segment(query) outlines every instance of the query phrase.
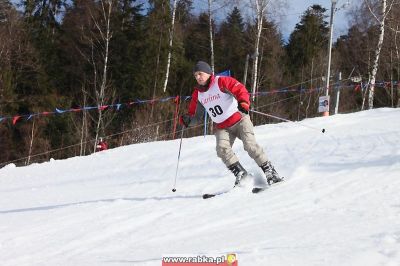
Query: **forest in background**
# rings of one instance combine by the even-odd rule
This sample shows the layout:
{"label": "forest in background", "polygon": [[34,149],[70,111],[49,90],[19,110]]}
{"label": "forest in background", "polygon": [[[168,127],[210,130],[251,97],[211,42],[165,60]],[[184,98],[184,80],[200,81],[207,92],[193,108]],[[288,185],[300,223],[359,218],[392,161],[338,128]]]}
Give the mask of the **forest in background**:
{"label": "forest in background", "polygon": [[[292,120],[318,116],[318,97],[326,94],[325,90],[329,35],[329,10],[314,4],[303,13],[288,39],[284,41],[278,25],[270,16],[274,7],[266,0],[227,1],[209,0],[209,12],[195,13],[193,0],[150,0],[146,1],[128,0],[22,0],[14,4],[7,0],[0,1],[0,167],[11,162],[20,165],[93,153],[96,140],[101,136],[113,147],[148,141],[173,139],[181,135],[175,134],[177,113],[184,114],[195,82],[191,71],[196,61],[203,60],[213,65],[216,73],[229,70],[232,76],[244,83],[250,92],[255,89],[253,108],[266,113]],[[376,107],[400,107],[400,87],[398,83],[400,75],[400,0],[365,0],[347,10],[350,23],[349,31],[334,41],[332,52],[330,96],[332,114],[335,106],[336,94],[340,88],[340,114]],[[277,120],[254,114],[253,121],[256,125],[277,122]],[[213,17],[217,5],[226,10],[227,16],[218,20]],[[203,125],[186,131],[185,136],[203,135]],[[57,109],[73,111],[49,113]],[[374,95],[372,103],[368,98],[372,91]],[[212,126],[208,125],[208,132],[212,133]],[[262,3],[266,9],[259,10]]]}

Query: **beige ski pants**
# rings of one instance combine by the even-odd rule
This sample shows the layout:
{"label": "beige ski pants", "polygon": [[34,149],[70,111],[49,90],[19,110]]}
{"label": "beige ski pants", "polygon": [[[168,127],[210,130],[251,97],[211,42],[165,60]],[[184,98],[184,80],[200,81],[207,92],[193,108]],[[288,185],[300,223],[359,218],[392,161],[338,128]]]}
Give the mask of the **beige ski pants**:
{"label": "beige ski pants", "polygon": [[267,157],[262,148],[256,141],[253,128],[253,125],[250,119],[249,115],[244,115],[244,113],[242,118],[239,122],[232,126],[228,128],[222,129],[218,129],[215,131],[216,141],[216,148],[217,154],[222,160],[227,167],[239,161],[232,149],[232,146],[236,138],[238,138],[243,142],[244,150],[248,153],[250,157],[254,159],[257,165],[261,165],[267,161]]}

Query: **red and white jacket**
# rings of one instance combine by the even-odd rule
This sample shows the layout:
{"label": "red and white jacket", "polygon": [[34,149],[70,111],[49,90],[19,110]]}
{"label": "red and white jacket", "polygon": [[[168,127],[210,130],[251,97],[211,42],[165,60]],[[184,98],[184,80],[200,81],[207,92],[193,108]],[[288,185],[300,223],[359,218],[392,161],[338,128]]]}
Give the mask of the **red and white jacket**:
{"label": "red and white jacket", "polygon": [[107,150],[108,148],[108,147],[107,143],[103,142],[99,142],[96,146],[96,152],[103,151],[103,150]]}
{"label": "red and white jacket", "polygon": [[238,109],[238,103],[243,102],[249,103],[249,94],[244,85],[232,77],[220,76],[216,76],[212,75],[207,89],[203,89],[200,87],[195,87],[189,106],[188,112],[191,117],[195,116],[198,103],[203,105],[213,121],[215,122],[218,129],[228,128],[228,127],[232,126],[241,120],[242,115]]}

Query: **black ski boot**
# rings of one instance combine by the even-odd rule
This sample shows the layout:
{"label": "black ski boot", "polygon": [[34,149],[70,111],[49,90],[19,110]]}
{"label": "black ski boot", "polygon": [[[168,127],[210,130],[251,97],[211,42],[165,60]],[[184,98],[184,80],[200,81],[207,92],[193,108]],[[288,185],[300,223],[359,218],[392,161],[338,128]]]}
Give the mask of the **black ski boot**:
{"label": "black ski boot", "polygon": [[265,174],[267,179],[268,185],[270,185],[274,183],[281,182],[282,180],[282,179],[272,165],[270,161],[267,161],[260,166]]}
{"label": "black ski boot", "polygon": [[237,162],[233,164],[229,166],[228,165],[228,169],[234,174],[236,178],[235,182],[235,186],[239,185],[241,180],[245,178],[247,176],[247,172],[240,163],[241,162]]}

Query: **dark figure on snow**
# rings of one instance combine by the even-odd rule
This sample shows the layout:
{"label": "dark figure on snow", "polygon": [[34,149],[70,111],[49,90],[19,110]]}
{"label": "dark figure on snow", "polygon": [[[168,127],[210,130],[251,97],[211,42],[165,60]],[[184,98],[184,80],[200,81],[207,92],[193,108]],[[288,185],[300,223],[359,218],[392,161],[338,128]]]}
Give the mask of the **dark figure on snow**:
{"label": "dark figure on snow", "polygon": [[100,137],[98,142],[96,146],[96,152],[103,151],[103,150],[107,150],[108,148],[108,146],[106,142],[104,141],[102,137]]}
{"label": "dark figure on snow", "polygon": [[253,129],[253,125],[248,114],[250,105],[249,94],[244,85],[232,77],[218,76],[213,75],[211,68],[206,62],[200,61],[194,66],[193,73],[198,84],[194,89],[188,110],[188,114],[180,116],[180,123],[186,127],[194,124],[199,121],[198,116],[202,114],[203,107],[205,108],[212,120],[216,125],[215,135],[216,137],[216,147],[217,155],[227,167],[236,176],[235,185],[239,184],[241,179],[247,177],[247,172],[240,163],[237,157],[233,151],[232,146],[236,138],[242,140],[244,148],[248,153],[262,169],[266,176],[268,184],[275,183],[282,180],[268,159],[262,148],[256,141]]}

